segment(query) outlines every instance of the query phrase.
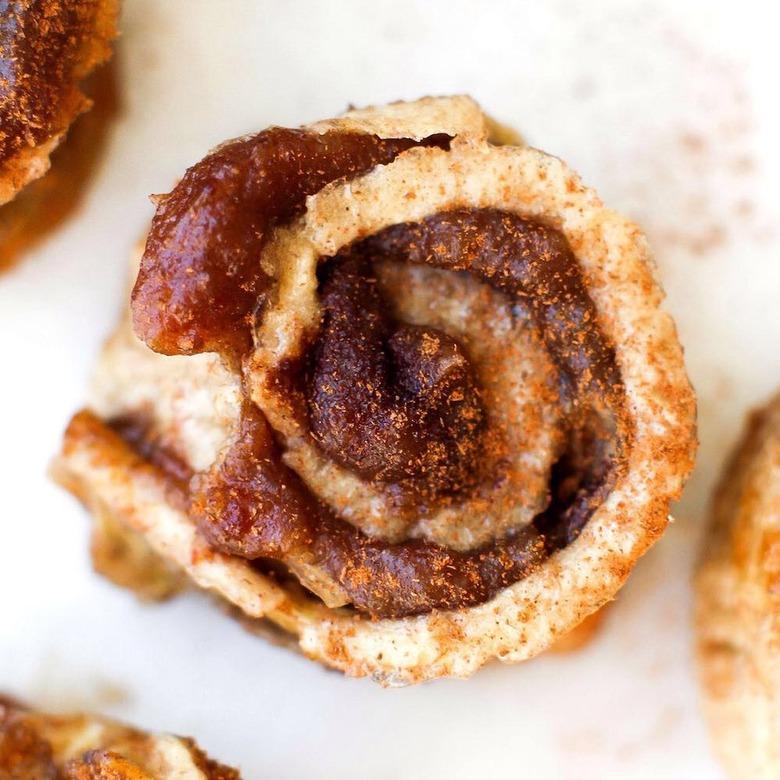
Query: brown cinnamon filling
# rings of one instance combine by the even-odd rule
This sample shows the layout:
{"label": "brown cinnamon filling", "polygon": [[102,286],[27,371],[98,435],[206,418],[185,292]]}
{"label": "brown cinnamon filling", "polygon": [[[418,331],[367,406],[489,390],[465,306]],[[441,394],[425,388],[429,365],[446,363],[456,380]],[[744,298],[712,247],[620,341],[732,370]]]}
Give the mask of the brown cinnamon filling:
{"label": "brown cinnamon filling", "polygon": [[113,418],[108,425],[111,428],[144,459],[165,473],[174,488],[181,492],[186,493],[189,483],[193,476],[193,471],[183,458],[176,453],[169,447],[161,443],[155,432],[151,418],[143,414],[137,414]]}
{"label": "brown cinnamon filling", "polygon": [[[377,288],[372,263],[388,259],[469,273],[522,304],[538,328],[559,374],[560,402],[567,411],[566,440],[551,471],[548,507],[529,525],[477,549],[455,551],[418,538],[395,543],[370,538],[324,505],[283,461],[274,433],[261,411],[245,397],[239,433],[222,460],[190,482],[191,513],[215,549],[250,559],[274,559],[293,568],[311,566],[327,574],[357,609],[378,617],[395,617],[478,605],[533,571],[549,554],[572,541],[611,489],[624,459],[623,391],[613,349],[602,333],[578,264],[564,236],[552,227],[499,210],[459,209],[437,214],[418,223],[395,225],[348,248],[322,265],[320,292],[325,321],[300,365],[290,366],[285,379],[318,448],[363,478],[394,486],[426,502],[451,501],[469,493],[481,477],[479,463],[483,437],[488,434],[479,386],[463,346],[439,330],[395,322]],[[238,352],[248,350],[252,312],[262,317],[261,296],[270,282],[259,269],[259,251],[271,226],[302,211],[305,195],[323,187],[327,177],[348,176],[390,160],[415,142],[331,133],[322,136],[276,129],[222,148],[191,170],[157,212],[133,299],[134,320],[141,336],[157,351],[188,354],[215,348],[235,365]]]}
{"label": "brown cinnamon filling", "polygon": [[75,83],[86,74],[78,71],[83,64],[83,53],[95,34],[95,22],[101,3],[96,0],[11,0],[0,5],[0,100],[0,167],[23,148],[36,146],[66,129],[74,114],[81,109],[83,100]]}
{"label": "brown cinnamon filling", "polygon": [[441,331],[393,322],[387,313],[387,304],[379,292],[369,260],[357,253],[331,263],[320,296],[325,315],[312,355],[308,386],[304,389],[311,433],[321,449],[337,462],[368,479],[412,485],[431,495],[462,489],[476,477],[474,463],[478,456],[485,421],[476,378],[462,346]]}
{"label": "brown cinnamon filling", "polygon": [[95,103],[91,110],[77,120],[69,130],[67,142],[58,147],[51,159],[51,168],[45,176],[30,184],[9,203],[3,204],[0,219],[0,274],[9,269],[28,251],[38,245],[76,213],[100,169],[108,144],[113,126],[121,110],[121,98],[117,60],[115,59],[98,69],[82,83],[83,92]]}

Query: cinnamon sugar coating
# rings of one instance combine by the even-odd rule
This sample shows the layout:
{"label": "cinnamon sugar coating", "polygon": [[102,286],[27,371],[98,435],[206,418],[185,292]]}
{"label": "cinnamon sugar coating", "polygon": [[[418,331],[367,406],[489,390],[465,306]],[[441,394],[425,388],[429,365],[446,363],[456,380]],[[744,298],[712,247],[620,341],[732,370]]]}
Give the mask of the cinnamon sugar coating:
{"label": "cinnamon sugar coating", "polygon": [[[561,383],[579,391],[592,384],[605,400],[621,392],[612,349],[602,338],[574,257],[556,230],[500,211],[463,210],[427,220],[423,225],[400,226],[366,241],[336,264],[321,296],[326,320],[311,349],[312,377],[305,390],[294,376],[281,390],[308,406],[308,428],[321,449],[358,475],[403,489],[421,481],[428,496],[463,490],[479,476],[473,462],[484,417],[467,357],[446,334],[410,327],[392,328],[383,312],[385,305],[370,278],[371,259],[408,253],[404,260],[470,272],[510,295],[527,299],[550,350],[565,376]],[[534,569],[548,550],[571,540],[606,493],[613,466],[586,462],[611,456],[571,449],[561,455],[548,509],[535,524],[473,551],[456,553],[421,541],[392,543],[367,538],[328,511],[285,464],[263,415],[246,402],[236,443],[216,467],[193,483],[191,512],[216,550],[252,559],[271,558],[293,567],[314,567],[330,581],[329,593],[344,592],[344,601],[377,617],[405,616],[437,609],[456,609],[481,602]],[[136,330],[151,348],[169,355],[218,350],[228,360],[240,358],[250,341],[250,315],[262,316],[266,293],[273,295],[271,279],[256,260],[274,223],[293,219],[305,198],[335,178],[353,176],[372,165],[385,164],[416,144],[410,140],[386,141],[367,135],[275,129],[225,145],[189,170],[182,183],[160,202],[141,263],[132,303]],[[323,592],[308,578],[304,582],[317,593]]]}
{"label": "cinnamon sugar coating", "polygon": [[723,470],[721,480],[713,496],[710,527],[704,538],[704,549],[696,581],[696,612],[697,652],[706,713],[711,728],[713,746],[733,778],[769,779],[780,776],[780,396],[776,396],[764,408],[754,411],[747,420],[742,438]]}
{"label": "cinnamon sugar coating", "polygon": [[[489,145],[485,121],[468,98],[444,98],[357,112],[300,131],[323,135],[347,131],[367,140],[448,138],[446,144],[412,143],[389,160],[325,185],[264,234],[253,273],[264,275],[255,308],[227,321],[247,328],[251,338],[212,341],[219,353],[187,355],[207,343],[184,339],[177,357],[156,355],[121,327],[102,361],[91,412],[73,418],[57,474],[86,502],[110,508],[118,521],[141,532],[156,552],[180,564],[199,585],[215,590],[253,618],[266,618],[297,637],[303,652],[351,674],[369,674],[384,684],[401,684],[444,675],[467,675],[492,657],[516,661],[540,651],[612,597],[638,557],[664,529],[669,501],[677,496],[692,463],[694,405],[672,323],[659,307],[660,293],[647,264],[647,246],[637,228],[606,209],[561,162],[532,149]],[[167,472],[105,423],[134,412],[150,420],[154,439],[193,468],[189,510],[173,497]],[[495,349],[470,339],[464,312],[486,313],[475,328]],[[450,300],[432,294],[447,285],[458,294]],[[120,379],[127,371],[135,379],[131,390]],[[154,243],[143,261],[153,268]]]}
{"label": "cinnamon sugar coating", "polygon": [[45,173],[49,166],[48,156],[61,140],[73,120],[91,104],[79,89],[79,83],[92,69],[110,57],[110,42],[116,34],[115,24],[118,11],[118,0],[5,0],[0,7],[0,153],[0,204],[7,202],[27,183]]}

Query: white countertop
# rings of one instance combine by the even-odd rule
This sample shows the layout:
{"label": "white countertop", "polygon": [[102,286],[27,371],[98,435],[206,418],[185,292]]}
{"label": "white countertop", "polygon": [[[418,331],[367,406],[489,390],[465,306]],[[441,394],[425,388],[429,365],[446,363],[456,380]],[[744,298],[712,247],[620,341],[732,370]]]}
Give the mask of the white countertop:
{"label": "white countertop", "polygon": [[[698,707],[690,635],[690,579],[710,487],[746,409],[780,385],[780,169],[777,19],[763,2],[454,2],[285,2],[241,0],[125,0],[120,51],[125,108],[82,211],[13,270],[0,276],[2,543],[0,547],[0,688],[47,707],[94,707],[145,726],[194,735],[216,757],[241,766],[247,778],[462,778],[500,776],[547,778],[717,778],[720,774],[710,755]],[[514,668],[493,664],[468,681],[442,681],[411,689],[383,690],[370,682],[349,680],[250,635],[196,592],[162,605],[146,606],[91,573],[87,550],[88,517],[44,472],[70,413],[79,407],[97,351],[119,312],[128,254],[153,214],[146,195],[168,190],[177,176],[218,141],[272,124],[295,125],[367,103],[453,92],[469,92],[495,117],[518,128],[530,143],[565,158],[614,207],[637,219],[650,235],[700,399],[701,451],[696,473],[676,514],[679,520],[638,567],[591,647],[567,657],[543,657]]]}

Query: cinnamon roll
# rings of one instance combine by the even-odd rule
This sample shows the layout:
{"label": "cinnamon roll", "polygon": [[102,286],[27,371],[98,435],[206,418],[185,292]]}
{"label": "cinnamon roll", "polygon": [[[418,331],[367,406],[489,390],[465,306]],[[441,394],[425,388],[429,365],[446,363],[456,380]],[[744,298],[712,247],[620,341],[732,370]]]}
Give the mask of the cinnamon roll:
{"label": "cinnamon roll", "polygon": [[751,414],[740,442],[726,466],[712,501],[712,518],[696,583],[697,652],[705,706],[716,750],[733,778],[767,779],[780,777],[780,394],[765,407]]}
{"label": "cinnamon roll", "polygon": [[149,734],[97,715],[52,715],[34,711],[0,695],[0,777],[10,780],[175,780],[182,778],[197,780],[240,780],[240,772],[210,759],[191,739],[165,734]]}
{"label": "cinnamon roll", "polygon": [[222,145],[190,169],[170,194],[160,197],[132,293],[131,310],[102,354],[89,409],[72,419],[56,467],[61,480],[101,515],[141,534],[151,550],[253,617],[269,621],[295,637],[305,654],[352,675],[369,675],[387,686],[470,673],[492,658],[515,662],[540,652],[615,595],[634,563],[666,527],[668,508],[692,468],[695,404],[672,321],[659,307],[662,295],[651,273],[646,242],[637,227],[607,209],[561,161],[532,148],[492,143],[489,122],[469,97],[391,104],[294,130],[275,127]]}
{"label": "cinnamon roll", "polygon": [[26,254],[44,241],[79,210],[103,161],[114,124],[121,110],[117,62],[114,58],[104,67],[100,67],[84,81],[82,87],[92,104],[92,108],[78,119],[69,130],[67,141],[59,146],[51,157],[51,166],[46,175],[29,184],[8,203],[0,207],[0,273],[9,269]]}
{"label": "cinnamon roll", "polygon": [[49,156],[64,137],[71,123],[92,104],[80,90],[80,82],[97,66],[110,57],[110,41],[115,37],[118,0],[7,0],[1,5],[0,24],[0,192],[0,206],[12,199],[21,188],[44,174],[49,168]]}

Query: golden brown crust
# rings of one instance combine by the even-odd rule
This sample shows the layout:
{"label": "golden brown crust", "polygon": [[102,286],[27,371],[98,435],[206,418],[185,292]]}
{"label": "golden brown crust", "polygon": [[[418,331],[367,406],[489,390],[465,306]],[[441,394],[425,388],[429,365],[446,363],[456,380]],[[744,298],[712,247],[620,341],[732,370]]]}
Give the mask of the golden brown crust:
{"label": "golden brown crust", "polygon": [[212,760],[190,739],[162,734],[149,734],[102,717],[91,715],[51,715],[31,710],[10,699],[0,696],[0,776],[6,780],[175,780],[185,777],[194,780],[241,780],[238,771]]}
{"label": "golden brown crust", "polygon": [[0,23],[0,54],[4,60],[3,78],[0,87],[0,205],[10,201],[23,186],[45,174],[49,167],[49,156],[61,141],[75,118],[90,107],[90,101],[80,90],[79,83],[97,66],[110,57],[110,41],[116,36],[116,24],[119,8],[119,0],[11,0]]}
{"label": "golden brown crust", "polygon": [[706,713],[710,724],[715,749],[734,778],[772,779],[780,776],[780,394],[766,406],[750,415],[741,441],[726,466],[713,498],[709,531],[705,536],[705,549],[696,580],[697,600],[696,608],[697,650]]}
{"label": "golden brown crust", "polygon": [[[391,225],[459,207],[496,208],[549,222],[563,233],[577,256],[602,328],[613,343],[625,385],[627,412],[634,432],[626,470],[578,538],[531,574],[477,607],[402,619],[367,620],[351,610],[333,609],[304,596],[300,589],[263,575],[244,560],[207,551],[186,514],[166,499],[165,476],[149,467],[101,421],[140,409],[153,416],[162,432],[196,470],[207,468],[233,433],[241,398],[237,380],[214,355],[168,358],[154,354],[132,336],[125,320],[108,346],[96,381],[92,412],[78,414],[69,428],[56,471],[89,503],[101,502],[122,522],[144,534],[152,549],[182,566],[199,585],[217,592],[251,618],[265,618],[293,634],[306,655],[352,675],[368,675],[384,685],[406,684],[442,676],[467,676],[492,658],[515,662],[539,653],[612,598],[638,558],[666,528],[669,502],[677,497],[693,463],[695,407],[672,320],[660,309],[662,293],[654,279],[646,241],[636,226],[607,209],[562,162],[535,149],[487,145],[487,126],[465,98],[393,106],[385,119],[383,108],[362,112],[317,127],[347,122],[351,130],[398,136],[407,121],[411,138],[443,130],[454,136],[450,149],[416,148],[400,154],[394,161],[348,182],[336,182],[308,199],[304,216],[277,232],[261,254],[265,269],[279,276],[282,295],[296,298],[294,306],[266,311],[249,371],[262,378],[262,361],[281,354],[317,316],[312,259],[335,254],[342,246]],[[253,399],[263,408],[263,382],[252,383]],[[121,377],[133,375],[132,391]],[[453,117],[445,123],[440,116],[451,109]]]}

